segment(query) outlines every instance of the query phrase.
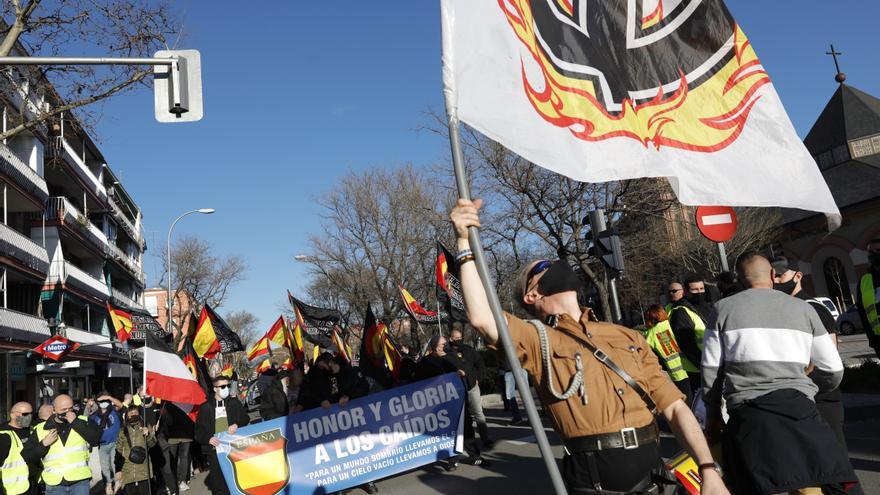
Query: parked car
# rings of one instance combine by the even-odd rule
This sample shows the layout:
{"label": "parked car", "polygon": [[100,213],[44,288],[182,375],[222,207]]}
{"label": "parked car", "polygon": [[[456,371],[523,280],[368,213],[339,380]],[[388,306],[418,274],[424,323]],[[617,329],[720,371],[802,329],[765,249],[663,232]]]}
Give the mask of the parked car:
{"label": "parked car", "polygon": [[815,300],[823,304],[831,313],[834,319],[837,320],[840,316],[840,312],[833,301],[829,298],[825,297],[816,297]]}
{"label": "parked car", "polygon": [[850,335],[855,333],[864,332],[865,329],[862,326],[862,322],[856,305],[852,305],[847,308],[845,312],[837,318],[836,323],[839,331],[841,335]]}

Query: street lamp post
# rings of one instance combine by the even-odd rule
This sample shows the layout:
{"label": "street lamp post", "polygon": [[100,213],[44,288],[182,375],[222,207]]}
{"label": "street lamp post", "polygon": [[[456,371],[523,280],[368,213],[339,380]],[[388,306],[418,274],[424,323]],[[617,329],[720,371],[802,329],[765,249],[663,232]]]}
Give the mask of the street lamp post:
{"label": "street lamp post", "polygon": [[173,334],[173,327],[172,310],[173,306],[172,289],[172,273],[171,250],[170,246],[172,231],[177,222],[186,216],[194,213],[207,214],[213,214],[216,210],[212,208],[205,208],[189,211],[179,216],[174,220],[169,229],[167,240],[167,246],[166,254],[167,258],[168,274],[167,300],[166,304],[167,308],[167,330]]}

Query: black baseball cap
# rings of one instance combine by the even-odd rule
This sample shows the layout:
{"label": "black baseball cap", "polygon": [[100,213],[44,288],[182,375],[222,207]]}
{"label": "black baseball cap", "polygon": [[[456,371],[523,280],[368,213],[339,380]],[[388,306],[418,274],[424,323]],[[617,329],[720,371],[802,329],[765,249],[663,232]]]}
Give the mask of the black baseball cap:
{"label": "black baseball cap", "polygon": [[784,256],[777,256],[770,260],[771,265],[777,275],[781,275],[785,273],[790,270],[795,271],[800,271],[798,265],[794,260],[790,260]]}

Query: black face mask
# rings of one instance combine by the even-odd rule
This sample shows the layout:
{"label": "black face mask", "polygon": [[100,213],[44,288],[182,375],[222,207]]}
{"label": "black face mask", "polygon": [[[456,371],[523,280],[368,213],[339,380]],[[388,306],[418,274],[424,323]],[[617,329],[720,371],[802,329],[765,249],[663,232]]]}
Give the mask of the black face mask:
{"label": "black face mask", "polygon": [[774,283],[773,288],[786,294],[791,295],[794,291],[796,287],[797,283],[793,278],[787,282],[779,283]]}
{"label": "black face mask", "polygon": [[692,305],[697,306],[704,304],[708,301],[708,293],[702,292],[704,293],[695,293],[693,294],[689,293],[686,298]]}
{"label": "black face mask", "polygon": [[869,264],[874,268],[880,270],[880,252],[872,252],[868,254],[868,256]]}
{"label": "black face mask", "polygon": [[564,260],[558,260],[550,266],[538,282],[538,288],[541,295],[548,296],[569,291],[576,291],[582,286],[582,282],[574,272],[570,265]]}

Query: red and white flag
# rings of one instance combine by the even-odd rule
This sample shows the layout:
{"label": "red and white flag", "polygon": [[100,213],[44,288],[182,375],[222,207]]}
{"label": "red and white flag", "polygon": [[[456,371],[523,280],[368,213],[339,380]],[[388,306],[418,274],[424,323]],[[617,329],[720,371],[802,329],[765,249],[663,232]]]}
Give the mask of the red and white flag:
{"label": "red and white flag", "polygon": [[771,82],[749,39],[721,0],[442,0],[444,94],[449,116],[462,121],[531,162],[581,182],[603,182],[643,177],[666,177],[683,205],[782,206],[827,213],[831,228],[839,224],[839,210],[815,162],[798,137]]}
{"label": "red and white flag", "polygon": [[185,404],[198,405],[204,403],[206,398],[203,388],[180,357],[177,356],[167,344],[152,332],[146,332],[146,346],[144,360],[146,379],[146,390],[147,394],[165,401],[175,402],[180,406]]}

